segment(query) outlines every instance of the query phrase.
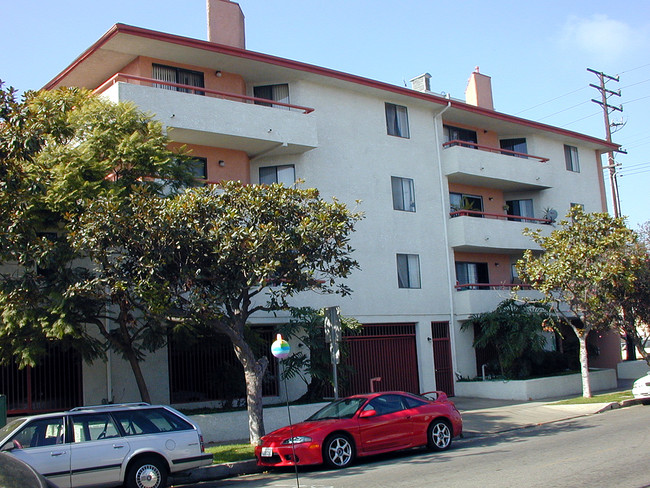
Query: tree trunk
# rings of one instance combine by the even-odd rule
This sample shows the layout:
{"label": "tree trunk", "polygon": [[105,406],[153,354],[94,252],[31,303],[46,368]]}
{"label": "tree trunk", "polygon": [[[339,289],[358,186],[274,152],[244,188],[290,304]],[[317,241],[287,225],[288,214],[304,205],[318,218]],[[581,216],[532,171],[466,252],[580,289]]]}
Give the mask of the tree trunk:
{"label": "tree trunk", "polygon": [[249,440],[252,445],[258,445],[261,438],[265,433],[263,418],[262,385],[262,380],[268,365],[268,359],[264,356],[256,360],[254,352],[245,341],[243,337],[235,339],[231,336],[235,353],[244,368],[244,372],[246,385],[246,393],[247,409],[249,420]]}
{"label": "tree trunk", "polygon": [[149,392],[141,370],[140,363],[132,350],[126,351],[126,355],[131,366],[139,391],[141,398],[143,402],[151,403],[151,400]]}
{"label": "tree trunk", "polygon": [[588,361],[587,348],[587,338],[589,330],[574,329],[577,335],[579,343],[580,360],[582,380],[583,397],[587,398],[591,398],[592,396],[590,381]]}

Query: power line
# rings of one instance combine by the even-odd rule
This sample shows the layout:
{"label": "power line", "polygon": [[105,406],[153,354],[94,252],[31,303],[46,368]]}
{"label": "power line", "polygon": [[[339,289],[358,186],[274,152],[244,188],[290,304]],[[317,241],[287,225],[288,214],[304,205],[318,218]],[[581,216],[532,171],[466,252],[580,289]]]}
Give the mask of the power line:
{"label": "power line", "polygon": [[528,111],[546,104],[557,100],[582,90],[586,88],[587,87],[582,87],[577,89],[566,93],[557,97],[551,99],[540,103],[534,106],[527,108],[516,113],[513,115],[518,115]]}

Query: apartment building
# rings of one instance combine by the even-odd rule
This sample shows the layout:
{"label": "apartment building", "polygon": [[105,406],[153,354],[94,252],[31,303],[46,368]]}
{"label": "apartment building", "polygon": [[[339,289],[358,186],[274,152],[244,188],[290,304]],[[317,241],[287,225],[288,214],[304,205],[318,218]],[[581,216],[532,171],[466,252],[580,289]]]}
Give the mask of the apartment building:
{"label": "apartment building", "polygon": [[[600,154],[615,147],[597,138],[494,111],[490,78],[476,69],[469,78],[465,101],[432,93],[429,73],[414,77],[410,89],[245,49],[244,17],[238,4],[225,0],[208,0],[208,42],[121,24],[117,24],[46,85],[47,90],[65,86],[83,86],[115,101],[130,101],[162,122],[174,145],[187,145],[199,162],[198,176],[210,183],[232,178],[251,184],[303,180],[308,187],[317,187],[325,199],[333,196],[366,214],[352,240],[361,269],[348,279],[354,294],[343,299],[306,293],[295,299],[295,304],[317,308],[335,305],[364,324],[364,335],[350,341],[357,389],[445,390],[452,395],[457,376],[472,377],[481,371],[472,345],[473,335],[459,327],[471,314],[494,309],[518,282],[513,265],[525,249],[537,247],[521,231],[526,227],[551,232],[554,219],[563,217],[572,205],[582,205],[587,212],[606,210]],[[191,365],[172,345],[148,358],[143,367],[154,401],[173,404],[215,400],[218,394],[197,390],[192,371],[214,371],[214,364]],[[83,403],[139,400],[129,369],[116,356],[108,361],[80,366]],[[616,341],[600,340],[602,365],[616,364],[618,351]],[[254,322],[269,333],[282,317],[258,316]],[[279,401],[281,394],[271,380],[266,394],[268,402]],[[298,379],[290,384],[291,398],[301,396],[305,387]]]}

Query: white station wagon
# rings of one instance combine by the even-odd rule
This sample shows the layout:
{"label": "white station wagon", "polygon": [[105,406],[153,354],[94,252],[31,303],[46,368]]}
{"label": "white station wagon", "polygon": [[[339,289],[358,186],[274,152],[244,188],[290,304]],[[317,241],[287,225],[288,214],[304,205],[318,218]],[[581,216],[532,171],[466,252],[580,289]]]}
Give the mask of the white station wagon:
{"label": "white station wagon", "polygon": [[124,484],[128,488],[161,488],[167,486],[168,474],[211,464],[213,455],[204,453],[203,439],[199,428],[186,417],[170,407],[139,403],[76,408],[69,411],[45,414],[13,419],[0,430],[0,449],[24,461],[61,488],[76,487],[110,487]]}

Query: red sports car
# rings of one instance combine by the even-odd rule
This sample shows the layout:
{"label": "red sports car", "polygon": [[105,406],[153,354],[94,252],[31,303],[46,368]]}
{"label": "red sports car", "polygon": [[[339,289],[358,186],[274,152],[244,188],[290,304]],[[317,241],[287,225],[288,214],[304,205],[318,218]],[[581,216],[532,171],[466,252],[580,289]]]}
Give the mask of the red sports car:
{"label": "red sports car", "polygon": [[432,392],[420,395],[396,391],[356,395],[332,402],[301,423],[279,429],[263,437],[262,442],[255,450],[258,464],[262,466],[284,466],[320,464],[324,463],[333,468],[343,468],[351,464],[356,457],[371,455],[420,446],[427,446],[433,450],[447,450],[453,438],[462,433],[462,421],[460,413],[443,392]]}

